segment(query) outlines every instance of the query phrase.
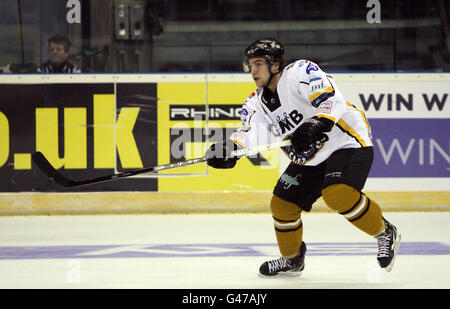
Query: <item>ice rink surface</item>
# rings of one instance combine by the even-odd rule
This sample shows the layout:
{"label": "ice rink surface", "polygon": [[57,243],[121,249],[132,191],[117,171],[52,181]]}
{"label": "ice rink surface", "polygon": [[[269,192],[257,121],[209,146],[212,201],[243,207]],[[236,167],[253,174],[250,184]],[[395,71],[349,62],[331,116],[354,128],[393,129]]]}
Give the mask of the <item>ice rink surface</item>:
{"label": "ice rink surface", "polygon": [[111,215],[0,217],[0,288],[53,289],[293,289],[450,289],[450,212],[387,212],[383,215],[397,227],[402,236],[402,241],[393,270],[389,274],[378,267],[376,260],[377,247],[375,239],[361,232],[339,215],[332,213],[303,213],[304,239],[308,247],[303,275],[295,278],[261,278],[257,275],[260,264],[269,259],[277,258],[279,253],[276,243],[272,219],[270,213],[260,214]]}

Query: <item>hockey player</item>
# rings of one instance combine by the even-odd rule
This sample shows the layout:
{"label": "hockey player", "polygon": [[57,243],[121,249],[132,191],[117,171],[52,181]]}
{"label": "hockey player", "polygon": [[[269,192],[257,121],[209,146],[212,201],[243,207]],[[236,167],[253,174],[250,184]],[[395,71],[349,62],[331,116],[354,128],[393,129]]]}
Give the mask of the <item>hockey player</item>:
{"label": "hockey player", "polygon": [[270,143],[276,140],[291,139],[292,145],[281,149],[292,160],[275,186],[270,204],[278,246],[282,256],[278,259],[264,262],[258,270],[262,276],[289,275],[300,275],[304,268],[305,253],[307,249],[302,237],[303,227],[301,216],[302,211],[310,211],[314,202],[322,195],[327,206],[344,217],[360,230],[376,238],[378,245],[377,259],[380,266],[388,271],[391,270],[400,242],[400,236],[395,227],[382,216],[382,212],[378,204],[362,192],[373,160],[373,145],[370,126],[363,112],[344,99],[331,76],[322,71],[317,64],[307,60],[298,60],[284,67],[284,48],[277,40],[268,38],[255,41],[245,51],[244,69],[251,74],[258,88],[244,102],[241,115],[242,126],[232,134],[228,140],[222,143],[212,145],[206,154],[208,165],[217,168],[233,168],[239,158],[229,156],[232,150]]}

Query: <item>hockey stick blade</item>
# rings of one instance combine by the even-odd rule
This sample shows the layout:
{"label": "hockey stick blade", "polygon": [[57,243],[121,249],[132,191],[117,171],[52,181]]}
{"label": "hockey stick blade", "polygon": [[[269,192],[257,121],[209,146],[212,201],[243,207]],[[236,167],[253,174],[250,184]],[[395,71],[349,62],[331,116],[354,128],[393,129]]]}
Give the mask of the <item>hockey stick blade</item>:
{"label": "hockey stick blade", "polygon": [[[86,185],[108,181],[116,179],[154,171],[156,167],[149,167],[131,171],[103,176],[82,180],[73,180],[68,178],[64,176],[55,169],[45,157],[41,152],[37,152],[32,155],[32,159],[36,166],[51,179],[59,185],[63,187],[74,187]],[[162,166],[159,168],[163,169]]]}
{"label": "hockey stick blade", "polygon": [[32,159],[33,161],[40,170],[48,177],[53,180],[57,183],[62,186],[67,187],[73,186],[74,182],[69,179],[66,178],[59,173],[50,163],[41,152],[37,152],[32,155]]}
{"label": "hockey stick blade", "polygon": [[[39,169],[60,186],[65,187],[74,187],[98,183],[108,181],[119,179],[145,173],[156,172],[164,170],[187,166],[200,163],[207,161],[207,157],[196,158],[184,161],[163,165],[148,167],[130,171],[82,180],[72,180],[64,176],[55,169],[41,152],[37,152],[32,155],[33,161]],[[290,139],[285,141],[277,142],[270,144],[247,149],[242,149],[232,152],[232,156],[244,156],[258,153],[265,150],[291,145]]]}

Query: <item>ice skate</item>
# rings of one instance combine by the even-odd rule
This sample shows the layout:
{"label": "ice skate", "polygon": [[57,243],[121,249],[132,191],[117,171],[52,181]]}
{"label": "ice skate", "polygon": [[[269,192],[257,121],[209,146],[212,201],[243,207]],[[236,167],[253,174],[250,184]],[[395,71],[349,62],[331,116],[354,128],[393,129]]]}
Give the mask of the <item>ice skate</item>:
{"label": "ice skate", "polygon": [[260,277],[272,277],[280,275],[287,276],[300,276],[304,268],[304,261],[306,250],[306,246],[304,242],[302,242],[299,255],[295,257],[290,259],[285,257],[281,257],[277,259],[264,262],[260,267],[259,272]]}
{"label": "ice skate", "polygon": [[400,243],[401,239],[401,235],[397,231],[396,227],[383,218],[386,227],[384,231],[376,237],[378,242],[378,252],[377,259],[379,264],[381,268],[384,268],[388,272],[390,272],[393,266],[394,262]]}

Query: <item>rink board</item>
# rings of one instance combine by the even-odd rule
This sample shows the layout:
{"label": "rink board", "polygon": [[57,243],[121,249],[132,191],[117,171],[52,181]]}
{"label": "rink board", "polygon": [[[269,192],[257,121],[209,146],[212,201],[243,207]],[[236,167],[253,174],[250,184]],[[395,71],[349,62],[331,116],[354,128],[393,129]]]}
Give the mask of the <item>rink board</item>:
{"label": "rink board", "polygon": [[[270,206],[271,192],[198,192],[194,193],[158,192],[111,192],[105,193],[101,192],[59,193],[25,193],[0,193],[0,215],[70,215],[93,214],[138,214],[142,213],[167,214],[212,213],[270,213]],[[450,191],[392,192],[369,191],[365,194],[381,205],[383,211],[450,211]],[[312,212],[331,212],[320,197],[313,206]]]}
{"label": "rink board", "polygon": [[[31,154],[36,150],[41,150],[64,175],[77,179],[89,178],[126,170],[175,162],[203,155],[208,145],[224,138],[240,125],[240,105],[255,88],[249,74],[127,74],[23,75],[0,75],[0,203],[0,215],[23,214],[156,213],[267,212],[273,187],[289,161],[277,150],[267,151],[256,157],[240,159],[236,168],[231,170],[216,170],[201,164],[167,171],[158,175],[143,175],[124,180],[71,189],[63,189],[47,179],[31,164]],[[332,74],[347,100],[366,113],[371,125],[375,147],[375,160],[364,190],[387,210],[423,211],[450,210],[450,155],[449,151],[450,113],[450,74],[441,73],[375,74]],[[329,211],[321,199],[316,202],[313,211]],[[210,134],[210,139],[204,138],[207,130]]]}

